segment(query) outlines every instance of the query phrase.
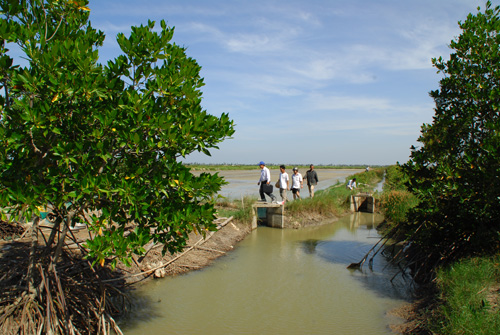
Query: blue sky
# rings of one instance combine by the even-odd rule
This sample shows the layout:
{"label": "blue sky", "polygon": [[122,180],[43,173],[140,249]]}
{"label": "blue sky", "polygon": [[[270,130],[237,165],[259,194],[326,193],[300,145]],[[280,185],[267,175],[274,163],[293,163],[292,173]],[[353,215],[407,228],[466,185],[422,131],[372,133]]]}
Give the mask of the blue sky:
{"label": "blue sky", "polygon": [[288,1],[156,0],[108,0],[90,2],[92,25],[106,33],[106,42],[100,53],[103,62],[120,54],[115,35],[120,32],[128,34],[132,25],[146,24],[148,19],[158,22],[162,19],[175,28],[173,41],[188,48],[186,53],[200,64],[206,85],[203,89],[203,108],[213,115],[228,113],[236,124],[234,137],[221,143],[220,150],[213,150],[211,157],[200,154],[191,154],[187,162],[256,164],[260,161],[279,164],[352,164],[385,165],[408,161],[410,145],[417,145],[421,124],[432,122],[434,103],[427,93],[438,88],[440,76],[432,66],[431,58],[441,56],[447,60],[450,53],[449,42],[461,33],[457,21],[464,21],[469,12],[476,13],[478,5],[484,8],[485,1],[467,0],[328,0]]}

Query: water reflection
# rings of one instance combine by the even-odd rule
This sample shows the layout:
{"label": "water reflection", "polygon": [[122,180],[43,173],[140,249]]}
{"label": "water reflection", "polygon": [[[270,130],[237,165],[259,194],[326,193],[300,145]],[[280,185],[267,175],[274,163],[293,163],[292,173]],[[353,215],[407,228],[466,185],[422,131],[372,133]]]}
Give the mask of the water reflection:
{"label": "water reflection", "polygon": [[364,283],[367,289],[375,290],[380,294],[397,299],[408,299],[412,293],[412,281],[399,269],[389,263],[392,252],[383,252],[390,248],[385,246],[376,228],[384,219],[380,215],[357,212],[337,222],[335,234],[324,240],[308,239],[301,242],[304,251],[308,253],[314,253],[319,257],[333,263],[342,265],[346,267],[350,264],[360,262],[373,247],[362,267],[354,270],[348,270],[352,277]]}
{"label": "water reflection", "polygon": [[311,254],[315,252],[316,252],[316,248],[317,246],[321,241],[314,239],[308,239],[310,240],[303,241],[304,249],[307,253]]}

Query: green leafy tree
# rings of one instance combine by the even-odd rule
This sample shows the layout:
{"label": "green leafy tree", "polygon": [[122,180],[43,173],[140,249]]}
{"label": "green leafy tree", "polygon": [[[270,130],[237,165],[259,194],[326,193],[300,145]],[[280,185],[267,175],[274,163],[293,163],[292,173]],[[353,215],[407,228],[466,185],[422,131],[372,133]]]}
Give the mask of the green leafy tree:
{"label": "green leafy tree", "polygon": [[[40,208],[49,208],[56,216],[52,231],[46,242],[49,269],[54,272],[61,255],[65,237],[75,223],[84,221],[91,233],[84,250],[94,263],[104,264],[106,260],[130,262],[132,254],[142,254],[147,243],[163,243],[165,252],[176,252],[184,247],[190,232],[204,233],[215,228],[213,221],[215,214],[213,198],[225,181],[219,176],[206,173],[196,176],[178,160],[195,151],[206,153],[234,133],[233,123],[226,114],[214,117],[201,108],[201,88],[204,84],[197,62],[186,55],[186,49],[171,42],[174,31],[162,21],[158,33],[151,21],[145,26],[133,27],[129,37],[119,33],[117,39],[123,54],[103,65],[99,63],[98,50],[106,36],[90,26],[88,0],[24,0],[18,1],[0,0],[0,88],[3,94],[0,98],[0,203],[4,220],[9,214],[12,221],[33,220],[35,232],[38,228]],[[29,65],[19,67],[19,57],[24,57]],[[16,53],[10,51],[14,45]]]}
{"label": "green leafy tree", "polygon": [[434,66],[444,75],[440,82],[440,89],[430,93],[436,105],[432,124],[423,124],[420,139],[421,147],[412,149],[410,160],[402,167],[410,179],[409,190],[418,196],[420,203],[409,215],[409,224],[403,227],[411,238],[416,263],[422,275],[436,266],[467,255],[494,251],[499,249],[500,211],[500,87],[500,30],[499,7],[493,7],[489,1],[484,11],[469,15],[465,21],[460,23],[461,35],[450,43],[450,47],[453,51],[449,60],[433,59]]}

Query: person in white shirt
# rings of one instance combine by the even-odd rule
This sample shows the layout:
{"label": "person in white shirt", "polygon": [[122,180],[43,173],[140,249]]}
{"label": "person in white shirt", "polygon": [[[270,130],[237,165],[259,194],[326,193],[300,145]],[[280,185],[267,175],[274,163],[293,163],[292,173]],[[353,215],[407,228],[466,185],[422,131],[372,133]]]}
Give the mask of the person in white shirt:
{"label": "person in white shirt", "polygon": [[298,172],[298,168],[294,166],[293,171],[293,173],[291,178],[292,180],[292,184],[291,189],[293,194],[294,200],[296,199],[300,199],[300,191],[303,187],[303,180],[302,175]]}
{"label": "person in white shirt", "polygon": [[350,180],[349,181],[347,185],[347,188],[351,190],[354,190],[352,189],[356,188],[356,178],[354,178]]}
{"label": "person in white shirt", "polygon": [[285,166],[281,164],[280,168],[279,183],[280,195],[284,204],[286,203],[287,199],[287,190],[289,190],[289,177],[287,173],[285,171]]}
{"label": "person in white shirt", "polygon": [[274,203],[276,201],[276,197],[272,194],[272,191],[270,192],[264,189],[266,184],[267,185],[268,185],[272,188],[272,185],[269,185],[270,183],[271,179],[270,170],[266,167],[264,162],[262,161],[258,164],[261,169],[261,175],[259,180],[257,184],[260,185],[259,192],[260,196],[260,200],[265,202],[266,200],[265,195],[263,194],[267,194],[271,199]]}

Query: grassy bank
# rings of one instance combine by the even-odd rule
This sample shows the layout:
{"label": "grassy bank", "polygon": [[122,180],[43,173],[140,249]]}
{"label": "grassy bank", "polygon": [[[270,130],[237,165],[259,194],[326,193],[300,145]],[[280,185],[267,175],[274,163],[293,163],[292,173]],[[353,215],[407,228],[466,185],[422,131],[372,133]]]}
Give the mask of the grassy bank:
{"label": "grassy bank", "polygon": [[236,220],[250,224],[252,219],[252,205],[256,202],[256,198],[249,197],[245,197],[241,200],[235,200],[231,201],[227,199],[222,200],[217,202],[217,211],[219,216],[224,217],[228,217],[232,216]]}
{"label": "grassy bank", "polygon": [[500,254],[492,257],[482,257],[466,259],[439,270],[436,277],[436,283],[439,291],[438,302],[429,319],[428,329],[435,334],[500,334],[500,312],[499,308],[500,298]]}

